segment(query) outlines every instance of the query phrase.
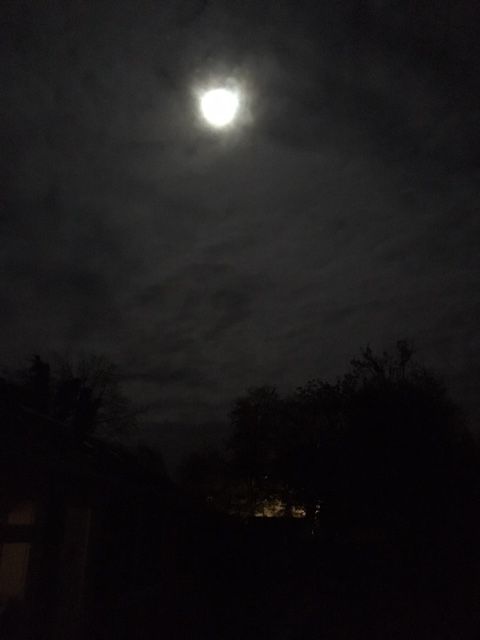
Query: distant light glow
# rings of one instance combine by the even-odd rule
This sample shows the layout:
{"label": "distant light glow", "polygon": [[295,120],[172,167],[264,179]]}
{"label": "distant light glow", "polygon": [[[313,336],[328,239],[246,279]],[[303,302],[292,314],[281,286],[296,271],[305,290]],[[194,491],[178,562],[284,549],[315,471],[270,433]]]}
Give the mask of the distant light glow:
{"label": "distant light glow", "polygon": [[201,96],[200,103],[201,112],[203,116],[209,124],[217,128],[225,127],[233,121],[237,113],[239,106],[239,96],[237,92],[223,88],[218,88],[207,91]]}
{"label": "distant light glow", "polygon": [[294,518],[302,518],[306,517],[306,508],[302,505],[295,505],[291,506],[289,511],[286,511],[286,503],[278,498],[271,499],[265,499],[258,505],[254,513],[255,517],[266,518],[273,518],[286,517],[290,516]]}

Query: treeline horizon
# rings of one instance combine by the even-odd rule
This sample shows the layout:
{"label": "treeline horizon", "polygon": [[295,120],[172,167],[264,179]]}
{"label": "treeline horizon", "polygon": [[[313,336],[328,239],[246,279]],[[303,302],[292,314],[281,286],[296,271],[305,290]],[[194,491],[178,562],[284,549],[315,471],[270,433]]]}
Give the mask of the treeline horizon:
{"label": "treeline horizon", "polygon": [[[414,480],[423,484],[437,474],[437,482],[454,472],[461,477],[460,468],[477,484],[479,449],[475,436],[467,427],[463,411],[451,398],[442,378],[415,358],[415,349],[406,341],[398,340],[393,350],[376,353],[368,346],[350,361],[350,369],[332,381],[315,377],[290,392],[281,393],[273,384],[251,387],[233,401],[229,415],[230,433],[223,448],[200,449],[186,457],[180,466],[179,481],[188,492],[221,510],[242,515],[253,515],[265,501],[279,500],[285,505],[284,514],[291,515],[294,505],[303,505],[308,517],[313,518],[320,505],[331,505],[365,483],[363,490],[380,501],[391,491],[390,501],[413,492]],[[112,438],[120,434],[134,433],[138,426],[138,417],[149,409],[138,407],[122,390],[120,372],[108,358],[94,355],[75,359],[57,358],[52,364],[33,354],[28,366],[0,375],[0,388],[4,409],[15,405],[36,415],[46,417],[79,442],[94,437]],[[404,473],[408,466],[410,481]]]}
{"label": "treeline horizon", "polygon": [[234,402],[230,415],[231,434],[222,449],[194,452],[183,464],[180,475],[183,487],[197,499],[220,511],[246,518],[261,514],[262,508],[273,502],[282,505],[279,515],[293,516],[300,505],[312,527],[333,522],[337,527],[350,528],[367,524],[415,536],[422,530],[424,535],[431,535],[443,522],[456,523],[460,532],[475,517],[480,491],[480,452],[474,437],[467,427],[463,411],[452,399],[441,377],[416,360],[414,349],[407,341],[398,341],[394,349],[377,354],[368,346],[352,361],[347,372],[333,381],[313,379],[289,393],[281,394],[274,385],[251,388]]}

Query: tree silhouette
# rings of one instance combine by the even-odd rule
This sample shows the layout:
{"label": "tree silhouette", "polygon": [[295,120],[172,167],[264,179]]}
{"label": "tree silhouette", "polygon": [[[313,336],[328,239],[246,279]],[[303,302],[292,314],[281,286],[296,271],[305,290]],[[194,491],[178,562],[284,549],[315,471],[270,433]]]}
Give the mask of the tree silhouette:
{"label": "tree silhouette", "polygon": [[267,498],[272,492],[272,482],[277,481],[276,467],[281,430],[281,422],[283,418],[281,400],[275,387],[263,386],[256,388],[250,388],[246,394],[236,400],[230,415],[233,432],[228,446],[231,456],[231,465],[236,482],[245,487],[244,496],[247,512],[253,516],[257,506],[261,500]]}
{"label": "tree silhouette", "polygon": [[65,428],[65,433],[81,441],[95,435],[114,435],[134,426],[137,412],[120,390],[119,378],[114,365],[103,357],[93,356],[73,362],[57,356],[55,366],[45,362],[39,355],[34,355],[29,366],[14,375],[10,374],[0,380],[3,411],[17,412],[22,411],[28,413],[31,419],[47,419]]}
{"label": "tree silhouette", "polygon": [[[314,521],[321,505],[321,520],[329,519],[340,527],[375,526],[407,535],[416,535],[420,530],[429,535],[445,521],[460,522],[478,494],[478,468],[476,447],[465,428],[461,412],[451,400],[443,383],[437,376],[415,360],[413,347],[400,340],[391,352],[375,353],[368,347],[352,360],[350,369],[333,383],[322,380],[312,380],[286,397],[280,397],[275,387],[266,386],[251,389],[234,403],[231,413],[232,433],[225,459],[215,465],[215,483],[220,484],[219,476],[224,472],[224,484],[236,498],[237,510],[252,515],[265,499],[279,498],[285,506],[285,515],[290,514],[292,505],[303,505],[307,517]],[[207,464],[203,471],[212,478],[212,466]]]}
{"label": "tree silhouette", "polygon": [[136,417],[139,411],[133,407],[120,388],[120,381],[115,365],[106,358],[101,356],[92,356],[73,362],[59,358],[56,371],[54,409],[58,418],[69,423],[74,433],[81,437],[86,437],[95,432],[110,435],[114,435],[134,426]]}
{"label": "tree silhouette", "polygon": [[346,461],[345,477],[348,483],[344,493],[349,493],[351,511],[358,505],[371,516],[412,520],[417,524],[437,512],[444,499],[446,490],[459,470],[453,459],[465,434],[460,413],[448,396],[443,383],[433,374],[413,360],[413,351],[401,341],[393,354],[386,353],[376,357],[368,347],[359,359],[352,360],[352,370],[343,381],[345,396],[343,409],[347,435],[345,443]]}

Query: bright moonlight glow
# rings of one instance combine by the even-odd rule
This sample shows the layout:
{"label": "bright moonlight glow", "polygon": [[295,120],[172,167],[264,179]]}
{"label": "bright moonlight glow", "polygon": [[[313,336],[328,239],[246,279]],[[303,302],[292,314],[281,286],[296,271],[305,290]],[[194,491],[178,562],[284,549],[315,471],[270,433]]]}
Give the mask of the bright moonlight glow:
{"label": "bright moonlight glow", "polygon": [[237,113],[239,105],[239,97],[237,93],[227,89],[219,88],[210,90],[203,94],[200,101],[200,105],[203,116],[212,126],[220,128],[225,126],[231,123],[235,117]]}

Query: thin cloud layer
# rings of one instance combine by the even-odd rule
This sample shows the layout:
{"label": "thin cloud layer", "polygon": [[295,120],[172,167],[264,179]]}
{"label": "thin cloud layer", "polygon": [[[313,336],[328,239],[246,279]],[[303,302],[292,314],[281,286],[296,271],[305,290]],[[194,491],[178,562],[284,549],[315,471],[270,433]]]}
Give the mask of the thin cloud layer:
{"label": "thin cloud layer", "polygon": [[[73,2],[44,5],[9,3],[1,41],[5,53],[1,167],[5,186],[1,197],[2,351],[12,360],[38,348],[102,351],[120,362],[129,390],[153,408],[151,420],[208,421],[223,416],[230,400],[247,386],[268,381],[291,387],[312,376],[340,374],[351,355],[367,342],[380,348],[403,336],[422,348],[422,356],[450,377],[456,393],[476,412],[472,380],[478,380],[479,343],[476,319],[480,313],[478,242],[478,82],[473,70],[480,57],[466,3],[434,21],[423,4],[415,17],[400,3],[249,3],[187,2],[94,4]],[[193,89],[223,74],[233,75],[248,91],[248,118],[227,136],[215,135],[199,123]]]}

